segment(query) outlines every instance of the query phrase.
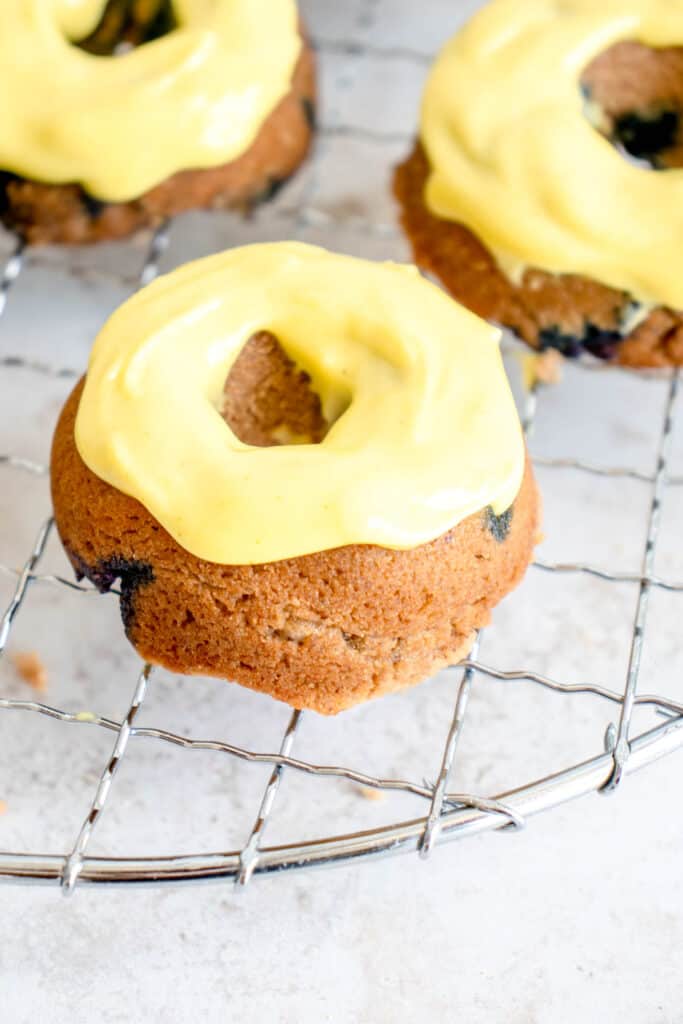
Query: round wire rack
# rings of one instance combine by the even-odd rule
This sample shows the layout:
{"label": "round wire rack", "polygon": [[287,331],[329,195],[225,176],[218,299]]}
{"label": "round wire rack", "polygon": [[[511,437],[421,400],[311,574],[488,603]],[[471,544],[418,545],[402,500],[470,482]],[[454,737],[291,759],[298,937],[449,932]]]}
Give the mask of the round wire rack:
{"label": "round wire rack", "polygon": [[[435,41],[444,39],[477,4],[465,3],[457,16],[441,4],[428,28],[408,0],[392,3],[391,25],[400,29],[387,41],[387,2],[357,0],[341,9],[326,0],[306,12],[323,67],[323,114],[315,157],[275,201],[246,222],[226,214],[195,214],[158,228],[142,253],[137,242],[74,252],[28,251],[20,240],[6,240],[7,256],[0,286],[0,379],[7,418],[0,441],[0,578],[10,589],[0,624],[0,656],[7,654],[0,690],[0,798],[7,796],[7,814],[0,817],[0,879],[57,883],[70,893],[78,883],[162,882],[225,878],[244,886],[253,876],[413,850],[425,858],[437,843],[486,831],[520,829],[531,815],[583,794],[616,791],[630,773],[683,746],[683,712],[670,671],[677,646],[682,583],[670,575],[679,544],[666,539],[665,499],[674,518],[683,483],[677,464],[678,372],[629,373],[590,362],[567,365],[561,385],[518,387],[524,429],[549,504],[546,527],[554,557],[536,559],[521,590],[506,601],[503,619],[480,635],[468,660],[420,688],[344,715],[362,737],[348,760],[293,756],[307,718],[325,754],[336,725],[313,715],[288,711],[279,739],[261,751],[235,737],[238,726],[260,714],[272,721],[274,702],[213,680],[198,691],[181,680],[166,680],[184,700],[181,728],[142,723],[159,671],[139,665],[128,705],[116,714],[80,709],[72,689],[60,706],[25,690],[10,665],[15,635],[36,594],[51,592],[49,611],[37,605],[29,630],[32,648],[42,653],[64,633],[88,646],[88,625],[112,601],[70,578],[64,558],[53,571],[44,565],[54,536],[46,484],[49,440],[57,409],[86,364],[87,346],[77,341],[45,347],[50,320],[65,322],[61,291],[77,281],[78,301],[87,301],[87,337],[117,299],[183,260],[249,240],[296,237],[372,257],[406,258],[388,193],[389,170],[410,145],[421,79]],[[207,753],[267,773],[244,789],[231,777],[219,795],[213,821],[234,823],[241,840],[232,848],[186,841],[168,852],[137,855],[133,810],[142,801],[142,820],[152,816],[160,793],[189,788],[189,805],[202,803],[200,792],[215,777],[186,758],[157,770],[154,761],[133,767],[127,784],[121,778],[134,752],[150,747]],[[573,579],[600,589],[588,602],[587,592],[563,594],[564,626],[588,667],[580,679],[563,676],[556,614],[532,580],[547,576],[564,591]],[[284,778],[314,780],[317,789],[292,795],[287,840],[265,846],[264,833],[281,805]],[[24,779],[13,787],[9,773],[18,769],[18,749],[33,781],[47,774],[37,826],[22,828]],[[621,566],[574,555],[601,527],[589,518],[602,506],[618,511],[598,549],[628,559]],[[74,726],[67,746],[42,737],[37,748],[21,747],[27,720]],[[208,688],[221,691],[225,717],[210,711],[209,720],[223,740],[195,735],[195,719]],[[109,742],[92,753],[90,766],[76,786],[68,760],[83,736],[95,733]],[[527,702],[516,699],[524,726],[502,714],[489,692],[497,680],[507,689],[527,686]],[[545,770],[525,775],[513,739],[524,736],[528,756],[536,726],[538,747],[553,752]],[[501,722],[466,748],[466,715],[480,693],[479,720],[485,711]],[[121,665],[121,633],[108,614],[97,656]],[[40,823],[53,798],[69,839],[52,853],[54,828]],[[516,636],[533,620],[532,662],[515,668]],[[664,645],[652,661],[656,689],[646,693],[642,684],[643,651],[663,637]],[[412,778],[403,766],[416,764],[416,746],[432,767],[433,778]],[[117,820],[110,848],[93,852],[106,818]],[[457,755],[462,774],[478,756],[479,769],[460,790],[453,783]],[[409,817],[399,802],[372,816],[381,794],[412,801]],[[506,349],[512,378],[527,357],[510,341]],[[565,558],[566,502],[573,500],[571,550]],[[568,704],[590,702],[593,719],[573,718]],[[491,641],[499,662],[482,661],[481,646]],[[49,413],[35,421],[35,396],[43,396]],[[584,426],[573,447],[567,417]],[[76,325],[81,307],[74,299],[67,316]],[[69,672],[78,669],[77,651],[69,650]],[[117,667],[112,692],[124,692]],[[12,305],[21,290],[21,307],[11,319]],[[582,614],[587,607],[593,620],[586,632]],[[622,403],[616,430],[614,402]],[[553,711],[540,697],[552,693]],[[601,682],[606,672],[618,685]],[[542,734],[557,730],[547,745]]]}

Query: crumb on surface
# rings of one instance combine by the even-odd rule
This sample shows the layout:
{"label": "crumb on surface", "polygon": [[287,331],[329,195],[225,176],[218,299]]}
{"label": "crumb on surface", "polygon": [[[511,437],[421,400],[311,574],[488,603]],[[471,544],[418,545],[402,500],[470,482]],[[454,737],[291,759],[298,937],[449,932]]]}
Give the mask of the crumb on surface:
{"label": "crumb on surface", "polygon": [[525,389],[530,390],[537,384],[559,384],[562,378],[562,369],[564,358],[557,349],[548,348],[544,352],[524,354],[522,364],[524,383]]}
{"label": "crumb on surface", "polygon": [[8,808],[7,802],[1,799],[0,800],[0,816],[1,816],[7,812]]}
{"label": "crumb on surface", "polygon": [[564,358],[561,353],[555,350],[547,350],[536,357],[535,371],[537,380],[545,384],[559,384],[562,378]]}
{"label": "crumb on surface", "polygon": [[386,793],[382,790],[371,787],[359,785],[357,788],[358,795],[367,800],[374,801],[379,801],[385,799]]}
{"label": "crumb on surface", "polygon": [[12,656],[13,663],[18,673],[25,682],[35,690],[41,693],[46,692],[48,680],[47,670],[40,656],[35,652],[19,652]]}

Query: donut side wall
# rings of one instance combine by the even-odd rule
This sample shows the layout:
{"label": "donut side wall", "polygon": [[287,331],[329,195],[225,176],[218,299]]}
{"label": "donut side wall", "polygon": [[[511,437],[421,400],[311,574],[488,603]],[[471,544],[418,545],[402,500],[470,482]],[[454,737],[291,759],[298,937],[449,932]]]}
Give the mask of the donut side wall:
{"label": "donut side wall", "polygon": [[[534,348],[554,348],[570,358],[587,352],[599,358],[635,367],[683,366],[683,312],[666,308],[653,309],[632,328],[634,306],[630,295],[580,275],[557,275],[530,266],[518,284],[508,278],[482,240],[462,224],[433,215],[422,198],[431,166],[420,142],[394,173],[394,192],[400,204],[401,221],[418,264],[436,275],[455,298],[483,317],[506,326]],[[683,47],[654,49],[632,40],[615,44],[592,61],[582,74],[581,85],[585,94],[603,113],[602,133],[632,154],[651,163],[653,170],[683,166]]]}
{"label": "donut side wall", "polygon": [[125,632],[142,657],[176,672],[224,677],[298,707],[332,715],[361,701],[420,682],[445,665],[456,662],[468,652],[476,630],[488,622],[492,607],[520,581],[530,561],[539,526],[539,499],[529,464],[511,514],[494,518],[484,509],[431,543],[406,552],[356,545],[264,565],[224,566],[198,559],[182,549],[139,503],[100,480],[83,463],[74,444],[74,425],[82,383],[66,403],[55,434],[52,456],[52,487],[57,527],[75,569],[105,591],[120,577]]}
{"label": "donut side wall", "polygon": [[585,351],[600,358],[635,367],[659,367],[683,365],[683,313],[663,308],[654,309],[633,331],[623,331],[622,326],[632,308],[631,297],[596,281],[576,275],[554,275],[537,268],[527,269],[519,286],[509,279],[481,240],[464,225],[435,216],[424,203],[423,194],[429,170],[427,157],[418,142],[408,159],[397,167],[394,176],[394,191],[400,205],[401,222],[411,244],[415,262],[439,278],[451,295],[480,316],[510,329],[535,349],[555,348],[571,358]]}
{"label": "donut side wall", "polygon": [[304,160],[311,144],[314,131],[316,94],[315,60],[311,49],[304,38],[301,53],[292,78],[291,88],[263,124],[257,137],[248,150],[235,160],[216,168],[186,170],[174,175],[136,200],[123,203],[105,203],[90,196],[77,184],[54,185],[28,180],[7,172],[0,173],[0,220],[8,228],[19,233],[31,244],[82,244],[124,237],[142,228],[156,225],[169,217],[190,209],[212,207],[248,209],[273,197]]}

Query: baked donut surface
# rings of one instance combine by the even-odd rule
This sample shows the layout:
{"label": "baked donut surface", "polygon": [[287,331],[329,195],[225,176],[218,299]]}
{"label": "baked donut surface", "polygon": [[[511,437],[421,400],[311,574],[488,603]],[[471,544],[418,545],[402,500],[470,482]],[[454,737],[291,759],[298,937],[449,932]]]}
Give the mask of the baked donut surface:
{"label": "baked donut surface", "polygon": [[[140,229],[154,226],[169,217],[194,208],[233,208],[247,210],[273,197],[303,162],[310,148],[315,126],[316,92],[315,60],[311,49],[302,31],[301,49],[292,74],[289,89],[265,118],[252,142],[236,157],[216,166],[190,167],[177,171],[136,197],[115,202],[96,196],[79,183],[57,183],[24,176],[8,169],[0,169],[0,219],[5,226],[22,235],[29,244],[83,244],[124,237]],[[85,50],[103,59],[118,60],[109,56],[121,42],[129,48],[141,45],[174,28],[171,3],[162,4],[157,0],[132,4],[126,0],[110,0],[99,27],[81,44]],[[147,13],[142,21],[137,8]]]}
{"label": "baked donut surface", "polygon": [[[507,327],[532,346],[540,349],[555,348],[570,358],[586,352],[601,359],[635,367],[661,367],[683,365],[683,314],[677,304],[644,300],[626,288],[616,288],[589,274],[554,272],[530,260],[512,275],[485,234],[454,215],[441,216],[427,200],[428,186],[435,167],[423,140],[418,139],[411,154],[395,171],[393,188],[400,205],[401,221],[418,264],[438,277],[453,296],[483,317]],[[678,174],[683,163],[682,127],[683,101],[683,46],[650,46],[634,40],[623,40],[613,44],[589,62],[579,77],[587,114],[596,131],[626,153],[613,155],[619,161],[634,157],[652,169],[639,171],[649,176],[655,189],[659,175]],[[574,14],[589,17],[590,5],[574,0],[568,7]],[[634,7],[643,5],[624,4],[624,17]],[[572,174],[570,164],[563,173]],[[501,0],[492,5],[502,7]]]}
{"label": "baked donut surface", "polygon": [[517,284],[503,270],[483,241],[464,225],[432,214],[424,201],[423,194],[429,171],[426,155],[419,142],[409,158],[395,169],[394,190],[401,207],[401,222],[410,241],[415,262],[438,278],[453,297],[482,317],[508,328],[530,345],[540,350],[556,348],[565,356],[574,357],[586,352],[598,358],[633,367],[662,367],[683,365],[683,313],[664,307],[655,308],[632,330],[624,330],[623,323],[633,306],[629,295],[579,275],[555,275],[536,268],[528,268]]}
{"label": "baked donut surface", "polygon": [[[367,699],[417,683],[468,654],[476,630],[488,622],[492,607],[520,581],[529,563],[539,527],[539,499],[529,464],[513,507],[496,517],[489,508],[470,516],[436,540],[405,551],[358,544],[263,564],[225,566],[193,556],[175,541],[142,504],[101,480],[83,462],[75,445],[74,428],[83,382],[79,383],[65,405],[54,436],[51,464],[53,503],[60,536],[75,570],[105,592],[120,579],[122,617],[128,638],[143,658],[177,672],[224,677],[293,705],[331,715]],[[247,342],[226,383],[224,417],[243,441],[255,445],[278,443],[289,435],[319,439],[326,429],[318,399],[271,334],[260,333]]]}

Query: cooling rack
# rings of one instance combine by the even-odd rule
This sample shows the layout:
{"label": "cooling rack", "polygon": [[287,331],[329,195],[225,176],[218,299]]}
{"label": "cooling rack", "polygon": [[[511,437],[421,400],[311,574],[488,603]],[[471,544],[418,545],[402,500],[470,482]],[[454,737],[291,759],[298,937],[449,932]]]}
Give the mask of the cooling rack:
{"label": "cooling rack", "polygon": [[[611,631],[615,616],[592,625],[590,639],[582,640],[580,607],[572,620],[577,646],[585,648],[588,671],[578,680],[555,669],[555,626],[543,601],[532,601],[524,588],[505,602],[505,618],[481,633],[467,662],[442,674],[438,696],[433,682],[350,714],[362,731],[364,715],[373,714],[373,724],[434,706],[427,754],[434,777],[416,778],[403,771],[402,727],[389,729],[383,741],[384,760],[393,770],[378,774],[374,743],[334,762],[304,757],[298,750],[308,713],[288,712],[279,740],[260,750],[234,736],[230,714],[214,721],[212,738],[197,737],[191,723],[199,705],[186,687],[185,728],[142,723],[159,671],[140,664],[132,679],[117,678],[117,691],[133,686],[127,708],[119,715],[55,704],[11,687],[0,691],[0,725],[20,735],[28,720],[49,719],[72,731],[73,744],[94,732],[111,739],[107,756],[100,756],[86,803],[66,798],[61,812],[71,827],[68,844],[54,850],[46,834],[40,848],[20,849],[6,846],[0,817],[0,879],[17,882],[44,881],[71,893],[78,884],[230,880],[242,886],[261,874],[413,851],[425,859],[437,844],[487,831],[521,829],[532,815],[578,796],[621,789],[630,773],[683,746],[683,706],[664,671],[652,693],[642,687],[643,649],[653,634],[668,634],[670,650],[676,648],[680,606],[664,615],[653,604],[653,594],[679,603],[683,583],[667,575],[674,557],[661,572],[656,561],[665,500],[683,492],[683,480],[672,460],[679,389],[679,373],[627,373],[589,361],[568,367],[569,383],[519,389],[523,423],[547,500],[567,477],[580,489],[596,485],[608,505],[632,500],[608,495],[625,485],[643,514],[638,521],[639,564],[621,566],[575,557],[576,542],[566,559],[550,514],[545,528],[556,541],[557,557],[536,559],[528,577],[547,575],[560,586],[577,577],[604,588],[604,607],[625,609],[628,623],[613,644],[618,686],[606,686],[595,664],[602,633]],[[421,22],[407,0],[391,5],[392,25],[404,25],[394,38],[384,30],[389,1],[358,0],[350,5],[311,4],[308,18],[322,65],[325,98],[316,156],[277,200],[246,223],[226,214],[196,214],[180,225],[162,224],[142,251],[131,242],[96,253],[32,253],[17,239],[8,251],[0,286],[0,379],[4,403],[20,386],[32,393],[55,386],[62,400],[83,368],[86,352],[66,348],[59,359],[43,345],[24,344],[20,324],[5,330],[16,287],[35,279],[37,288],[56,273],[87,278],[88,298],[97,307],[100,285],[107,279],[124,291],[147,284],[161,270],[216,247],[264,238],[297,237],[371,256],[406,258],[387,194],[388,170],[410,145],[421,78],[432,51],[418,49]],[[175,771],[190,774],[197,793],[211,780],[191,763],[189,751],[203,751],[269,773],[250,805],[234,787],[223,793],[219,820],[240,817],[241,842],[228,850],[212,845],[140,855],[125,805],[117,825],[117,840],[126,832],[127,852],[91,852],[102,823],[115,812],[122,768],[150,744],[183,752]],[[44,570],[53,524],[18,480],[46,478],[45,463],[22,449],[22,427],[14,422],[10,445],[0,436],[0,494],[22,501],[16,520],[1,524],[0,580],[10,581],[10,595],[0,622],[0,657],[11,649],[16,629],[37,594],[51,589],[60,614],[73,615],[74,600],[98,609],[113,601],[62,571]],[[540,694],[551,692],[559,723],[569,716],[569,703],[590,701],[600,730],[587,730],[588,754],[579,758],[560,727],[549,770],[523,775],[513,745],[499,740],[517,734],[513,718],[503,721],[503,733],[484,733],[477,746],[487,748],[504,786],[455,786],[456,769],[467,775],[466,726],[476,694],[487,694],[496,681],[532,692],[521,713],[544,728],[548,713]],[[555,447],[553,433],[558,394],[573,394],[575,402],[596,379],[606,395],[626,377],[632,417],[652,441],[634,457],[627,430],[594,447],[610,457],[593,457],[591,443]],[[332,787],[342,785],[364,795],[383,794],[409,798],[420,809],[408,817],[399,806],[374,823],[365,803],[357,825],[335,815]],[[266,826],[272,830],[288,786],[301,777],[315,782],[316,796],[293,808],[294,833],[275,845],[264,844]],[[148,798],[152,810],[159,790],[179,783],[162,772],[133,770],[136,799]],[[537,656],[529,663],[513,660],[515,631],[531,616],[539,638]],[[456,28],[449,5],[436,4],[425,48]],[[228,710],[239,701],[257,701],[260,714],[268,700],[212,680]],[[484,660],[480,646],[499,636],[497,661]],[[19,550],[17,538],[26,522],[34,524],[33,541]],[[313,808],[313,823],[307,834],[295,832],[299,817]],[[513,375],[521,349],[509,340],[505,348]],[[110,645],[121,644],[120,629],[107,633]],[[46,424],[43,451],[47,451],[51,424]],[[317,719],[318,733],[334,726]],[[468,2],[458,14],[462,17],[476,6]],[[0,799],[8,781],[0,773]],[[64,767],[49,769],[63,778]]]}

